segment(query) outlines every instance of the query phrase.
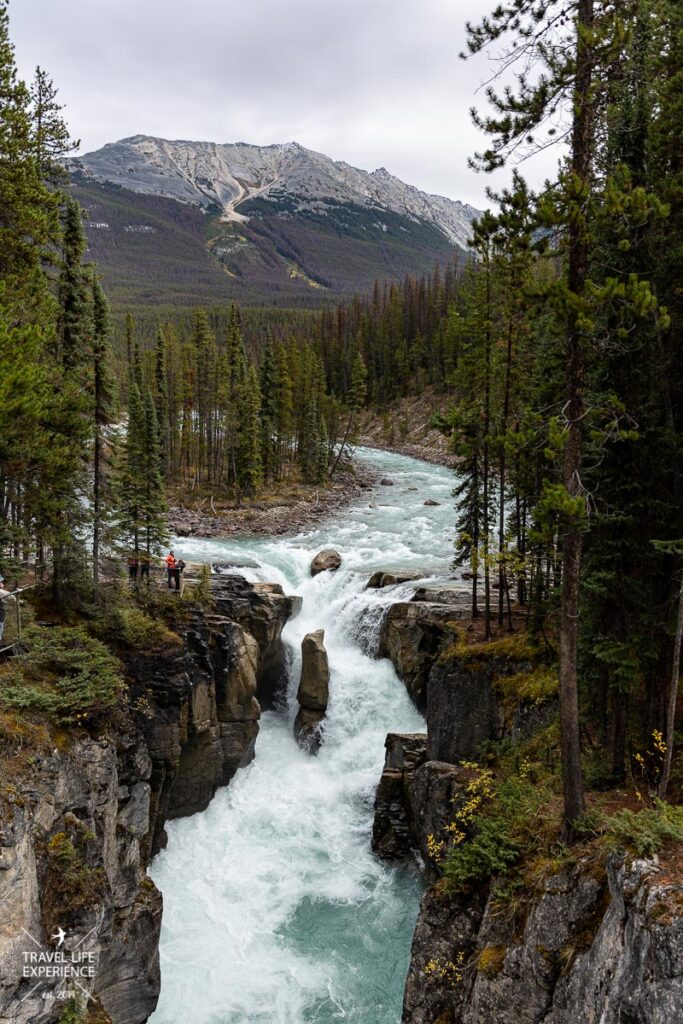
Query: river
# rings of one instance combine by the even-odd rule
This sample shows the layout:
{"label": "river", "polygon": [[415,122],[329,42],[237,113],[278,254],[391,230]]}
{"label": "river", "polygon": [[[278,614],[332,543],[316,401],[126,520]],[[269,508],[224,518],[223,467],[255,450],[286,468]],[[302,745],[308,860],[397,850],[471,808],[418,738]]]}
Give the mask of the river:
{"label": "river", "polygon": [[[287,592],[303,596],[303,611],[287,625],[283,635],[293,657],[288,709],[263,713],[254,762],[217,793],[206,812],[168,823],[168,845],[149,869],[164,898],[161,950],[162,989],[153,1024],[362,1024],[398,1024],[411,941],[421,890],[419,875],[411,868],[392,869],[374,859],[370,849],[373,797],[382,768],[387,731],[424,731],[424,724],[389,662],[372,657],[385,606],[411,591],[410,586],[364,591],[373,570],[420,570],[431,583],[447,574],[452,542],[452,472],[403,456],[364,449],[356,454],[394,486],[379,486],[315,531],[292,538],[264,538],[223,541],[197,538],[178,540],[175,548],[187,561],[251,560],[258,568],[239,570],[249,578],[281,583]],[[323,627],[331,671],[330,696],[323,745],[316,758],[298,749],[292,734],[303,635]],[[344,557],[341,570],[309,577],[310,558],[325,546],[335,546]],[[424,506],[429,497],[440,505]]]}

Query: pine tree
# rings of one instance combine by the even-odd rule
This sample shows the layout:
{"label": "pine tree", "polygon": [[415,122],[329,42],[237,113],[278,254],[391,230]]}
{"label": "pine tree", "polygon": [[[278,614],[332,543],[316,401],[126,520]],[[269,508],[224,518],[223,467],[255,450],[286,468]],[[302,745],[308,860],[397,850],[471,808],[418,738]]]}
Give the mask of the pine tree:
{"label": "pine tree", "polygon": [[238,398],[239,410],[238,475],[239,486],[248,496],[253,496],[261,486],[263,478],[261,451],[262,441],[260,419],[261,399],[259,383],[256,367],[252,365],[241,383]]}
{"label": "pine tree", "polygon": [[164,478],[168,475],[170,468],[171,446],[171,435],[169,417],[169,405],[166,356],[167,346],[166,335],[161,327],[157,332],[155,351],[155,403],[161,441],[161,467]]}
{"label": "pine tree", "polygon": [[68,195],[64,203],[63,222],[63,250],[57,289],[59,308],[59,355],[65,372],[73,374],[79,366],[84,366],[84,356],[91,327],[89,273],[83,265],[83,258],[86,248],[86,240],[82,224],[80,209],[76,201]]}
{"label": "pine tree", "polygon": [[[542,6],[531,0],[518,0],[510,7],[499,6],[479,27],[468,25],[468,47],[475,54],[510,31],[517,34],[516,48],[528,64],[518,75],[516,93],[510,88],[501,96],[489,87],[487,95],[495,113],[489,117],[474,116],[479,127],[493,138],[492,146],[473,162],[488,172],[503,165],[524,143],[534,145],[534,133],[566,101],[572,105],[571,156],[559,190],[556,214],[567,230],[567,268],[563,299],[566,311],[566,439],[564,447],[563,560],[560,630],[560,707],[564,788],[565,835],[572,838],[575,823],[585,812],[579,738],[577,660],[582,529],[585,506],[581,481],[583,443],[585,298],[589,256],[585,196],[590,191],[596,117],[594,78],[597,58],[598,28],[595,21],[595,0],[577,0],[567,5],[574,19],[567,37],[561,42],[553,38],[555,1]],[[544,73],[534,82],[528,69],[535,57],[544,67]]]}
{"label": "pine tree", "polygon": [[144,432],[143,436],[144,450],[142,464],[143,473],[141,484],[141,520],[145,554],[147,558],[159,553],[168,540],[168,532],[167,521],[168,509],[162,471],[162,457],[159,427],[152,390],[148,390],[145,397],[143,412]]}
{"label": "pine tree", "polygon": [[274,347],[270,335],[267,339],[262,361],[260,379],[261,401],[262,454],[264,479],[268,484],[274,479],[277,473],[277,446],[275,432],[275,427],[277,411],[277,368]]}
{"label": "pine tree", "polygon": [[367,395],[367,369],[361,351],[356,351],[351,367],[351,380],[348,404],[349,410],[347,424],[343,439],[340,443],[336,459],[330,471],[330,476],[333,475],[343,457],[348,444],[353,440],[358,421],[358,414],[365,403]]}
{"label": "pine tree", "polygon": [[93,382],[92,389],[92,416],[94,433],[93,452],[92,552],[93,582],[97,585],[99,578],[100,555],[102,538],[110,517],[111,496],[108,475],[107,441],[105,435],[105,427],[111,423],[114,406],[115,387],[111,369],[111,354],[109,346],[109,314],[107,302],[97,276],[93,271],[91,275],[92,303],[93,310],[92,351]]}
{"label": "pine tree", "polygon": [[118,472],[117,499],[117,518],[120,535],[129,554],[139,559],[145,526],[144,498],[146,489],[145,472],[147,457],[146,449],[147,437],[147,427],[144,409],[137,384],[132,382],[128,397],[128,412],[125,437]]}
{"label": "pine tree", "polygon": [[65,179],[65,173],[60,159],[79,148],[80,142],[72,139],[61,114],[64,106],[57,103],[57,91],[52,80],[46,72],[38,66],[36,70],[30,93],[32,124],[32,140],[39,175],[45,180],[60,183]]}

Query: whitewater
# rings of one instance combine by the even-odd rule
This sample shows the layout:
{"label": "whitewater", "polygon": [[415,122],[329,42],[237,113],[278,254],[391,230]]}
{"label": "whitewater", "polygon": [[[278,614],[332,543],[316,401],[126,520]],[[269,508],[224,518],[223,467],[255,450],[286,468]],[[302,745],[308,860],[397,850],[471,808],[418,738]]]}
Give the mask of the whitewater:
{"label": "whitewater", "polygon": [[[167,824],[168,844],[149,869],[164,898],[161,950],[162,988],[154,1024],[398,1024],[412,936],[421,892],[419,873],[412,867],[393,868],[375,860],[370,848],[374,792],[382,770],[386,732],[424,732],[424,723],[389,661],[375,658],[380,621],[388,605],[410,595],[416,585],[436,585],[446,577],[452,548],[452,472],[407,457],[363,449],[356,454],[380,476],[392,479],[393,486],[378,486],[317,530],[294,537],[231,540],[177,539],[174,549],[189,561],[249,563],[253,568],[234,569],[250,579],[280,583],[287,593],[303,597],[302,612],[287,624],[283,636],[292,660],[287,705],[262,715],[254,761],[218,792],[205,812]],[[297,747],[292,734],[303,635],[324,628],[331,673],[330,698],[321,753],[312,758]],[[369,575],[379,570],[415,570],[425,577],[420,583],[365,591]],[[310,558],[327,545],[342,553],[342,569],[310,578]],[[441,504],[425,507],[427,498]]]}

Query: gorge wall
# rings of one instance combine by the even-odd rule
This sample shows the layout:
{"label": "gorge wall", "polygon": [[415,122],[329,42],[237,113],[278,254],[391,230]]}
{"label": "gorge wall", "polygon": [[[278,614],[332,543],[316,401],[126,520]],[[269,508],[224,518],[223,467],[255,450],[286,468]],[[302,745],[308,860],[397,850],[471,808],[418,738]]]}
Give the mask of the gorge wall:
{"label": "gorge wall", "polygon": [[[395,605],[384,620],[382,643],[414,699],[425,709],[428,734],[387,735],[385,767],[376,793],[373,849],[379,857],[390,862],[417,860],[428,883],[416,924],[405,991],[402,1024],[662,1024],[683,1019],[683,890],[679,848],[646,859],[591,849],[544,864],[542,872],[521,885],[505,885],[505,877],[471,884],[458,891],[443,878],[443,856],[436,839],[450,841],[448,827],[473,796],[471,761],[484,743],[503,740],[513,745],[547,727],[557,713],[557,701],[543,653],[518,640],[463,646],[457,635],[460,612],[457,598],[451,597],[451,616],[443,613],[444,596],[426,604],[419,600]],[[468,842],[478,826],[470,823],[456,842]]]}
{"label": "gorge wall", "polygon": [[[93,1021],[140,1024],[153,1012],[160,991],[159,944],[162,898],[145,869],[151,858],[166,842],[165,821],[205,809],[217,789],[253,758],[262,702],[272,704],[286,683],[286,663],[281,631],[298,604],[275,585],[250,584],[240,577],[214,577],[214,610],[206,614],[197,608],[179,646],[148,653],[131,653],[125,658],[131,708],[105,737],[64,738],[62,746],[30,758],[12,791],[3,794],[0,828],[0,1019],[17,1024],[53,1024],[59,1020],[65,1005],[56,982],[37,984],[27,975],[31,953],[82,950],[93,967],[93,979],[82,984],[92,995],[87,1008]],[[60,929],[67,935],[59,945]]]}

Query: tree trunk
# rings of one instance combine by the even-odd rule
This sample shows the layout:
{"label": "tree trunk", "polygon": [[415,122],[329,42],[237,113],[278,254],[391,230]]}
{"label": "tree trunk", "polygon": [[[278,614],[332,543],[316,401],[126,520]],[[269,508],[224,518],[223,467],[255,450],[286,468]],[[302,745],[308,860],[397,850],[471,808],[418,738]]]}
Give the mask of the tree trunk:
{"label": "tree trunk", "polygon": [[681,651],[683,636],[683,582],[679,591],[677,625],[674,644],[671,679],[666,718],[665,737],[666,748],[663,767],[658,788],[658,794],[663,800],[666,795],[671,770],[674,736],[675,714],[679,685],[680,673]]}
{"label": "tree trunk", "polygon": [[485,639],[491,639],[491,611],[490,588],[489,543],[490,524],[489,519],[489,494],[490,460],[489,456],[491,365],[491,276],[490,253],[487,259],[486,280],[486,314],[487,318],[485,337],[485,393],[483,455],[483,530],[484,572],[484,609]]}
{"label": "tree trunk", "polygon": [[[582,536],[581,521],[573,514],[563,536],[563,555],[560,621],[560,717],[564,799],[564,837],[568,842],[574,838],[574,823],[586,813],[580,752],[577,663]],[[585,212],[582,208],[584,191],[589,178],[592,152],[592,121],[590,97],[592,82],[592,41],[586,37],[593,27],[594,0],[578,0],[577,16],[576,70],[573,119],[569,219],[568,290],[579,301],[584,294],[588,270],[588,247]],[[568,322],[566,364],[568,439],[565,447],[563,473],[565,487],[570,498],[577,498],[581,492],[583,392],[583,339],[576,312],[571,310]]]}

